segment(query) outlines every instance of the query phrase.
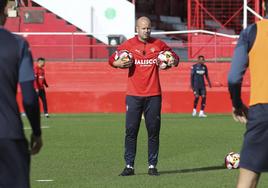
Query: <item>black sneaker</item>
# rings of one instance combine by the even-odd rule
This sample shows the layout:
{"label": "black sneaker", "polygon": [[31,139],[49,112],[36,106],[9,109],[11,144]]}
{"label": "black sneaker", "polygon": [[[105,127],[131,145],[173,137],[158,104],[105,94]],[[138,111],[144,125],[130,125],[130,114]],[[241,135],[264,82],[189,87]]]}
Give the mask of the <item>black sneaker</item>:
{"label": "black sneaker", "polygon": [[158,172],[157,168],[153,167],[155,168],[149,168],[148,171],[148,175],[155,176],[159,176],[160,174]]}
{"label": "black sneaker", "polygon": [[134,169],[132,168],[125,167],[121,174],[118,176],[129,176],[136,175],[134,173]]}

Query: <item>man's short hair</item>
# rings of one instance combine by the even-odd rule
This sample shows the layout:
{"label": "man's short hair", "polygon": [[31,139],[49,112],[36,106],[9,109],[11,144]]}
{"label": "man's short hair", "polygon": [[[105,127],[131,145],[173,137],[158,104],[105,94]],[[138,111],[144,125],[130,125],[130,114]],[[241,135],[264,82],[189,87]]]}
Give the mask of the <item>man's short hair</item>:
{"label": "man's short hair", "polygon": [[198,59],[202,59],[200,58],[204,59],[206,58],[202,55],[200,55],[199,54]]}
{"label": "man's short hair", "polygon": [[4,12],[5,8],[7,4],[7,1],[9,0],[0,0],[0,13]]}
{"label": "man's short hair", "polygon": [[41,57],[40,56],[37,60],[38,62],[41,61],[45,61],[45,58]]}

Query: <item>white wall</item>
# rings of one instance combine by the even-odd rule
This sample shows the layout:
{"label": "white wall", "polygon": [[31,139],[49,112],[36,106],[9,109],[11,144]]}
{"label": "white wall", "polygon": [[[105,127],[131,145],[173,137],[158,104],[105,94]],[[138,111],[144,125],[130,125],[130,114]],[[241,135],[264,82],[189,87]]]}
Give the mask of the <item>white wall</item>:
{"label": "white wall", "polygon": [[85,32],[90,33],[96,38],[107,44],[108,40],[107,36],[112,34],[121,34],[128,38],[133,37],[135,32],[135,9],[134,5],[126,0],[68,0],[34,0],[35,2],[59,16],[82,30]]}

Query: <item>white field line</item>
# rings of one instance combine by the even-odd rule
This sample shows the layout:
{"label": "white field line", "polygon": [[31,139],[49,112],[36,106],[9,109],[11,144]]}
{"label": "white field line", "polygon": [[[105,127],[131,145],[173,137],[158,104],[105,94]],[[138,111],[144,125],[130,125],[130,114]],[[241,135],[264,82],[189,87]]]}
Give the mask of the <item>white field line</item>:
{"label": "white field line", "polygon": [[[41,126],[41,129],[47,129],[51,127],[48,126]],[[31,130],[31,128],[29,127],[25,127],[24,130]]]}
{"label": "white field line", "polygon": [[38,182],[53,182],[55,180],[47,179],[49,180],[41,179],[39,180],[35,180]]}

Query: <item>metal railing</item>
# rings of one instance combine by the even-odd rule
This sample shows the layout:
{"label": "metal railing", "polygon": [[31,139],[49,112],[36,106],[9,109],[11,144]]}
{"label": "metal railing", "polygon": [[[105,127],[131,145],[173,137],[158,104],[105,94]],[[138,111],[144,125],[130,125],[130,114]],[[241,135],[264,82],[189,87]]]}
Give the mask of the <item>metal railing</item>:
{"label": "metal railing", "polygon": [[[92,33],[72,32],[24,32],[22,33],[15,33],[23,36],[28,40],[35,59],[41,56],[53,61],[70,61],[74,62],[85,61],[107,61],[112,52],[116,49],[117,45],[108,45],[98,41],[93,37]],[[203,54],[208,61],[216,62],[221,61],[230,61],[233,53],[233,50],[236,44],[238,36],[236,35],[230,35],[202,30],[189,30],[187,31],[174,31],[152,32],[152,36],[161,39],[169,45],[181,58],[181,60],[186,62],[195,61],[197,56]]]}

